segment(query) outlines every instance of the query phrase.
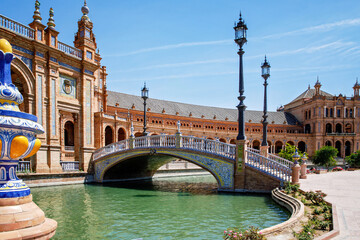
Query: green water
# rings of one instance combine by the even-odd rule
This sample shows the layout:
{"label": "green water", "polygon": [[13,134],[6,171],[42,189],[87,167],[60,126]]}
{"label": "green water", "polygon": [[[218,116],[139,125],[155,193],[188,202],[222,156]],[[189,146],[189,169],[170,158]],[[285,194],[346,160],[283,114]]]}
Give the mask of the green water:
{"label": "green water", "polygon": [[[137,239],[151,240],[166,239],[222,239],[222,234],[225,229],[232,226],[245,227],[251,225],[264,228],[283,222],[288,218],[288,214],[285,210],[274,203],[268,195],[244,195],[220,194],[208,189],[196,190],[193,185],[202,186],[198,182],[201,177],[190,180],[189,192],[184,192],[184,183],[177,185],[180,178],[176,178],[177,182],[173,185],[162,181],[155,183],[155,186],[150,184],[132,185],[133,186],[115,184],[109,185],[73,185],[53,187],[35,188],[31,189],[35,203],[44,211],[47,217],[54,219],[59,223],[54,239],[68,240],[89,239],[122,239],[126,240]],[[204,187],[209,189],[209,184]]]}

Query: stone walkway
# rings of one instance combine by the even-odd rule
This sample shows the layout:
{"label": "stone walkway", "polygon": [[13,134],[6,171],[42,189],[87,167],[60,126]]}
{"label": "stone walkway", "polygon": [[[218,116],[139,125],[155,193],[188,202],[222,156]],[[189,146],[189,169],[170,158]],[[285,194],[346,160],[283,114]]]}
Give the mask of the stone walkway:
{"label": "stone walkway", "polygon": [[360,238],[360,171],[344,171],[340,172],[335,172],[323,174],[310,174],[306,180],[301,180],[301,187],[304,191],[315,190],[321,190],[327,194],[326,201],[336,204],[340,229],[340,235],[333,239],[340,240],[359,240]]}

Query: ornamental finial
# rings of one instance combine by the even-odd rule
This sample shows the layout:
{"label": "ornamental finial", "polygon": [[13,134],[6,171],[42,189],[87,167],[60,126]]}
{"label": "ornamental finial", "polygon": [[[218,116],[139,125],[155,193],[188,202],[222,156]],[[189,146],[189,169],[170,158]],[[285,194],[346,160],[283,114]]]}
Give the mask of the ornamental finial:
{"label": "ornamental finial", "polygon": [[56,28],[54,27],[56,26],[53,18],[54,14],[53,8],[51,7],[49,11],[49,16],[50,16],[48,20],[47,27],[48,25],[48,28],[52,29]]}
{"label": "ornamental finial", "polygon": [[82,18],[81,19],[85,21],[90,21],[89,17],[87,16],[89,13],[89,7],[88,9],[86,0],[84,0],[84,5],[81,9],[81,10],[83,14]]}
{"label": "ornamental finial", "polygon": [[39,9],[40,9],[40,2],[37,0],[35,2],[35,9],[33,17],[34,21],[41,23],[42,18],[41,17]]}

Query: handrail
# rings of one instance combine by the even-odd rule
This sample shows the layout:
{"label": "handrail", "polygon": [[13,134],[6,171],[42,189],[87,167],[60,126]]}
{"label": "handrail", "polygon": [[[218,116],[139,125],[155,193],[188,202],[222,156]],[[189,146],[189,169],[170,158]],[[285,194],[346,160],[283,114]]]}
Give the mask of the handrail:
{"label": "handrail", "polygon": [[175,148],[197,150],[202,152],[214,154],[225,157],[230,159],[235,160],[235,155],[236,145],[224,143],[217,141],[189,136],[163,135],[155,135],[153,136],[145,136],[129,139],[124,140],[114,143],[108,145],[95,151],[93,157],[94,161],[102,157],[116,152],[123,151],[133,148],[147,148],[154,147],[171,148]]}
{"label": "handrail", "polygon": [[82,51],[74,47],[68,45],[64,43],[58,41],[58,45],[57,48],[61,51],[65,52],[65,53],[80,59],[82,59],[83,54]]}
{"label": "handrail", "polygon": [[276,161],[269,158],[267,158],[259,154],[246,150],[247,156],[245,159],[245,164],[261,171],[268,175],[269,175],[278,179],[282,181],[290,181],[291,179],[291,168]]}
{"label": "handrail", "polygon": [[0,27],[4,28],[23,36],[31,39],[35,39],[35,30],[29,27],[15,21],[0,14]]}
{"label": "handrail", "polygon": [[65,171],[79,171],[79,162],[77,161],[60,161],[60,164],[64,172]]}
{"label": "handrail", "polygon": [[281,164],[286,166],[290,168],[291,169],[293,165],[293,162],[289,160],[278,156],[270,153],[268,153],[268,158],[269,158],[280,163]]}

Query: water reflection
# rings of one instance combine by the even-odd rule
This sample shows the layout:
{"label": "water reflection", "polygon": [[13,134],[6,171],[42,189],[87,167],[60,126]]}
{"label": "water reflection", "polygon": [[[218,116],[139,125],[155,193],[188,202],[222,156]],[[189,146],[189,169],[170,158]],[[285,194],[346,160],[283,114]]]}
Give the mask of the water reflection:
{"label": "water reflection", "polygon": [[115,183],[103,185],[77,185],[41,188],[32,188],[34,200],[45,212],[47,216],[58,221],[59,225],[54,239],[132,239],[141,238],[145,240],[158,239],[221,239],[223,230],[230,226],[244,226],[253,225],[263,228],[279,223],[287,219],[288,213],[273,202],[268,196],[256,195],[244,195],[218,194],[216,182],[211,182],[211,178],[203,184],[196,184],[190,179],[185,180],[177,179],[156,181],[143,183]]}

